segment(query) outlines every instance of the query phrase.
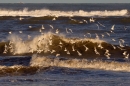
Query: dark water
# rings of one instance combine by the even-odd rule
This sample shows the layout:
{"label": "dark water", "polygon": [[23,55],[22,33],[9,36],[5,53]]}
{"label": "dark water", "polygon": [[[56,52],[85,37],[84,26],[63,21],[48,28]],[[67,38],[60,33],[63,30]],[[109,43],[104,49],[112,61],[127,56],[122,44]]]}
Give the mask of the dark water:
{"label": "dark water", "polygon": [[1,2],[0,7],[0,57],[0,77],[1,75],[0,82],[7,86],[12,85],[16,85],[22,86],[29,85],[44,86],[42,85],[49,86],[53,85],[69,86],[76,85],[80,86],[89,85],[104,85],[111,85],[128,86],[129,82],[129,78],[128,78],[130,70],[129,56],[130,52],[130,40],[129,42],[130,34],[130,14],[129,12],[130,8],[129,4],[30,4],[19,4],[21,3],[13,4],[2,4]]}

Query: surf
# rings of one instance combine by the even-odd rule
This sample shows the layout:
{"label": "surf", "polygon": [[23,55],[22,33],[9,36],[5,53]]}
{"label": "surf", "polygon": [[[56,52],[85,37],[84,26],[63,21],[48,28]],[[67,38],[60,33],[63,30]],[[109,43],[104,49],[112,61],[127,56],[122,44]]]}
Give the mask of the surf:
{"label": "surf", "polygon": [[19,36],[20,35],[13,34],[8,37],[8,41],[6,42],[2,42],[0,43],[0,47],[1,49],[0,54],[5,56],[14,55],[14,56],[21,55],[30,55],[36,54],[40,55],[45,56],[51,55],[57,57],[61,56],[65,57],[76,58],[104,58],[108,59],[113,58],[120,58],[127,59],[123,53],[126,52],[126,54],[129,54],[130,52],[130,47],[128,46],[124,46],[122,47],[118,45],[114,45],[106,42],[103,40],[96,38],[85,38],[67,37],[63,34],[57,34],[49,32],[41,35],[37,35],[35,36],[31,39],[24,39]]}
{"label": "surf", "polygon": [[28,10],[28,8],[24,8],[23,10],[18,10],[4,9],[0,9],[0,16],[29,16],[34,17],[49,16],[47,15],[52,16],[57,16],[55,17],[62,16],[72,17],[75,16],[79,16],[86,17],[97,16],[101,17],[99,16],[127,16],[128,12],[129,11],[125,9],[119,10],[108,11],[110,10],[99,11],[98,10],[96,11],[86,11],[82,10],[74,11],[55,11],[47,9],[42,9],[32,10]]}

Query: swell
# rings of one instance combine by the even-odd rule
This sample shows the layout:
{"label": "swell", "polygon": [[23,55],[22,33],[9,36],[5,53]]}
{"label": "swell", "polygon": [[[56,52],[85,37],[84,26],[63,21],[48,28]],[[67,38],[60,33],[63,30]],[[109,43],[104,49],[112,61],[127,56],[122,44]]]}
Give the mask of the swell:
{"label": "swell", "polygon": [[[91,24],[90,19],[92,16],[91,17],[77,16],[67,17],[69,16],[59,16],[57,17],[52,15],[48,15],[46,16],[35,17],[23,16],[0,16],[0,20],[14,20],[14,21],[18,20],[18,23],[23,24],[58,24],[56,23],[61,24]],[[128,16],[120,16],[116,15],[118,16],[114,16],[102,17],[103,16],[97,17],[93,17],[95,21],[95,23],[99,23],[98,21],[104,22],[108,22],[114,24],[112,23],[117,24],[124,24],[122,25],[129,24],[130,22],[130,17]],[[56,21],[60,21],[61,22],[56,22]],[[7,30],[2,30],[5,31]]]}
{"label": "swell", "polygon": [[30,66],[30,62],[32,58],[33,57],[27,56],[1,56],[0,59],[0,77],[5,76],[9,76],[24,75],[30,75],[35,74],[39,72],[41,69],[43,71],[44,69],[44,71],[50,67],[44,67],[34,66]]}
{"label": "swell", "polygon": [[[109,58],[107,59],[114,58],[125,58],[127,54],[128,55],[127,58],[128,60],[130,52],[130,47],[128,46],[113,45],[106,42],[97,38],[93,39],[85,38],[68,38],[63,35],[59,35],[51,33],[45,33],[47,34],[37,36],[32,39],[26,40],[25,41],[20,38],[19,36],[15,35],[10,35],[9,40],[10,38],[10,41],[5,43],[0,43],[0,54],[3,55],[33,55],[31,54],[46,55],[46,56],[50,55],[58,57],[63,56],[63,57],[80,58]],[[125,52],[126,55],[122,54]]]}
{"label": "swell", "polygon": [[[102,70],[124,72],[130,72],[130,65],[129,61],[122,62],[111,60],[99,60],[93,59],[95,60],[89,59],[78,59],[66,58],[56,57],[58,58],[46,56],[39,56],[35,54],[33,55],[31,56],[33,57],[25,57],[27,56],[20,58],[22,57],[18,57],[8,58],[8,59],[4,57],[4,58],[0,60],[2,63],[3,61],[3,65],[0,65],[0,77],[7,76],[16,76],[23,75],[21,76],[31,75],[41,72],[51,71],[53,67],[59,68],[80,69],[91,69]],[[22,62],[26,63],[27,61],[28,65],[21,64],[17,64],[16,60],[20,62],[24,61]],[[9,65],[8,67],[7,62],[10,63],[14,63],[13,65]]]}
{"label": "swell", "polygon": [[41,68],[43,72],[44,69],[44,71],[50,67],[43,67],[39,68],[38,66],[23,66],[19,65],[15,65],[13,66],[0,66],[0,74],[1,78],[3,76],[14,76],[25,75],[23,76],[28,75],[32,75],[38,73]]}
{"label": "swell", "polygon": [[84,69],[95,69],[104,70],[115,71],[119,71],[130,72],[130,66],[129,62],[121,62],[111,61],[95,60],[79,59],[68,59],[56,58],[52,58],[41,56],[43,57],[34,55],[31,60],[30,65],[33,66],[47,67],[51,66],[56,67],[64,67],[69,68]]}
{"label": "swell", "polygon": [[15,10],[4,9],[0,9],[0,16],[33,16],[37,17],[44,16],[49,16],[47,15],[52,16],[126,16],[128,12],[126,9],[121,10],[107,11],[108,10],[102,11],[97,11],[99,10],[95,11],[86,11],[82,10],[76,11],[54,11],[46,9],[34,10],[28,10],[28,8],[24,8],[23,10],[17,10],[19,11]]}

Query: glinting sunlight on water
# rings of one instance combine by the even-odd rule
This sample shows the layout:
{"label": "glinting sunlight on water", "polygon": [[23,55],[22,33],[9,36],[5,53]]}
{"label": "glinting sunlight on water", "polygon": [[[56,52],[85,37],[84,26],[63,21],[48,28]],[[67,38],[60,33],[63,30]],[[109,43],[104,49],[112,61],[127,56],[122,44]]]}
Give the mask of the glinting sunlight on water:
{"label": "glinting sunlight on water", "polygon": [[[129,4],[39,4],[28,4],[17,3],[13,4],[0,4],[0,83],[8,86],[12,85],[19,86],[53,86],[89,86],[95,85],[112,86],[116,85],[123,86],[127,86],[130,84],[129,80],[130,72],[130,55],[130,40],[130,9]],[[27,84],[31,82],[31,84]]]}

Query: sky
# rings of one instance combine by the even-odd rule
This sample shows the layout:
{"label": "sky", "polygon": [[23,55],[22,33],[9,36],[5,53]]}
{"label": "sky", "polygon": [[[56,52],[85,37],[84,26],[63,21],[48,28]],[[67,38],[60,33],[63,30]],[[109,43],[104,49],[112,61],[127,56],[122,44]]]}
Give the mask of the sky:
{"label": "sky", "polygon": [[0,0],[0,3],[17,3],[21,2],[28,3],[130,3],[130,0]]}

